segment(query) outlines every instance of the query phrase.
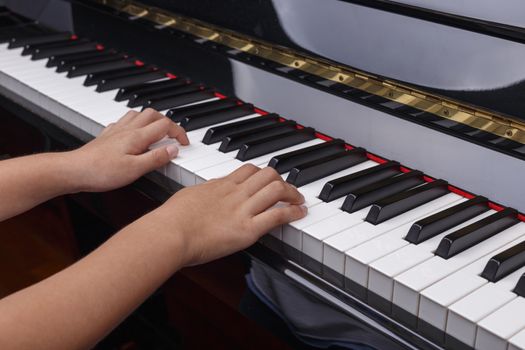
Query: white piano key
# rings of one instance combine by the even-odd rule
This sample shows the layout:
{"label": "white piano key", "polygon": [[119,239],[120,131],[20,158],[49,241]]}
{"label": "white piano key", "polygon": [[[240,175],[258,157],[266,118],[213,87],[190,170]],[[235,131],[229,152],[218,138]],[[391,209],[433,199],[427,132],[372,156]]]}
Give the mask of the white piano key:
{"label": "white piano key", "polygon": [[509,343],[509,349],[507,350],[525,350],[525,329],[519,332],[510,338]]}
{"label": "white piano key", "polygon": [[525,298],[517,297],[496,311],[479,322],[478,327],[475,345],[476,349],[483,350],[506,350],[508,345],[508,340],[514,335],[525,328]]}
{"label": "white piano key", "polygon": [[442,331],[446,331],[446,326],[449,306],[488,283],[486,279],[480,276],[490,258],[524,240],[525,240],[525,235],[516,240],[486,255],[454,273],[425,289],[421,293],[418,318],[422,320]]}
{"label": "white piano key", "polygon": [[[69,108],[89,116],[90,118],[104,126],[108,124],[108,116],[114,116],[109,120],[113,121],[126,112],[127,108],[122,104],[115,102],[109,95],[115,92],[109,92],[104,94],[100,94],[94,91],[94,88],[88,88],[83,86],[78,78],[72,79],[66,78],[65,73],[59,74],[47,68],[38,68],[43,72],[37,76],[26,73],[13,75],[22,82],[30,86],[37,87],[40,92],[64,104]],[[54,91],[61,91],[63,90],[67,91],[67,95],[63,95]],[[71,98],[71,96],[77,96],[77,99]]]}
{"label": "white piano key", "polygon": [[[217,165],[195,171],[194,176],[196,177],[196,181],[206,181],[213,178],[219,178],[228,175],[232,171],[244,164],[253,164],[257,166],[265,166],[267,162],[262,157],[258,157],[248,161],[242,162],[236,159],[233,159]],[[299,149],[303,147],[307,147],[318,141],[312,140],[280,150],[277,154],[289,152],[293,150]],[[181,172],[184,165],[183,163],[181,166]]]}
{"label": "white piano key", "polygon": [[[392,301],[394,282],[394,277],[434,257],[433,253],[444,236],[454,231],[454,227],[417,245],[411,244],[404,247],[369,264],[369,274],[368,289],[379,296],[389,301]],[[495,213],[492,209],[483,215],[489,215]],[[477,217],[468,221],[468,223],[476,222]],[[456,227],[463,227],[461,224]]]}
{"label": "white piano key", "polygon": [[353,213],[349,213],[341,211],[337,214],[326,219],[318,222],[302,229],[302,252],[319,262],[323,262],[323,241],[329,237],[348,228],[364,222],[367,214],[370,209],[370,206]]}
{"label": "white piano key", "polygon": [[474,347],[475,342],[477,322],[489,315],[513,299],[517,297],[512,291],[521,276],[525,271],[524,267],[495,283],[487,283],[450,306],[449,308],[450,312],[447,319],[447,325],[446,329],[447,333],[466,344]]}
{"label": "white piano key", "polygon": [[[413,224],[413,222],[409,222],[380,236],[355,247],[345,252],[345,276],[354,282],[366,288],[368,286],[369,266],[372,262],[401,248],[410,244],[404,238]],[[456,205],[466,200],[465,197],[433,211],[425,214],[418,218],[414,219],[416,221]],[[454,228],[458,229],[459,227]]]}
{"label": "white piano key", "polygon": [[208,168],[198,171],[194,176],[196,181],[207,181],[211,179],[224,177],[232,172],[244,164],[247,164],[235,159],[230,161],[223,163],[213,167]]}
{"label": "white piano key", "polygon": [[3,71],[12,76],[25,81],[28,81],[32,79],[35,80],[39,79],[40,80],[44,79],[50,76],[53,72],[44,67],[36,65],[30,61],[28,62],[18,62],[15,64],[6,65],[2,66],[2,71]]}
{"label": "white piano key", "polygon": [[448,259],[444,259],[438,256],[435,256],[411,269],[402,273],[394,278],[394,282],[393,303],[407,312],[413,315],[418,315],[419,297],[419,292],[465,266],[506,244],[513,241],[525,234],[525,223],[519,223],[478,244],[463,252]]}
{"label": "white piano key", "polygon": [[283,241],[290,246],[302,251],[302,229],[325,219],[336,214],[338,209],[334,209],[334,208],[328,205],[322,205],[325,203],[319,203],[319,204],[308,207],[308,215],[301,219],[291,223],[283,227],[282,236]]}
{"label": "white piano key", "polygon": [[327,238],[324,242],[324,250],[323,263],[335,271],[344,274],[345,254],[344,252],[356,246],[376,237],[407,223],[416,221],[419,218],[431,212],[441,208],[451,203],[457,202],[461,197],[453,193],[449,193],[418,207],[377,225],[370,224],[366,221]]}
{"label": "white piano key", "polygon": [[284,227],[283,232],[283,241],[298,250],[302,250],[302,231],[303,229],[329,217],[334,216],[342,212],[339,208],[342,203],[343,199],[338,200],[335,204],[324,203],[317,197],[326,183],[334,179],[348,175],[377,165],[377,163],[369,160],[359,164],[308,184],[297,189],[305,196],[305,204],[309,209],[309,214],[302,219],[295,221]]}

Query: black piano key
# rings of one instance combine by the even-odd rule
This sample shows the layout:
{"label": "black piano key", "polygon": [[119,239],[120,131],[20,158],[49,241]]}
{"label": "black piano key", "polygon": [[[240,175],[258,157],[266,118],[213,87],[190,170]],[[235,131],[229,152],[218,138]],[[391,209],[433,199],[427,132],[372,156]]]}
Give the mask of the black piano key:
{"label": "black piano key", "polygon": [[74,40],[70,44],[62,46],[57,47],[41,48],[34,50],[31,56],[31,60],[37,60],[51,57],[51,56],[63,54],[76,53],[90,51],[97,48],[97,44],[92,42],[80,42],[80,40]]}
{"label": "black piano key", "polygon": [[91,58],[98,57],[105,57],[117,54],[116,50],[104,50],[94,49],[94,50],[77,53],[72,54],[56,55],[50,56],[47,63],[46,62],[46,67],[53,67],[70,63],[72,61]]}
{"label": "black piano key", "polygon": [[[24,46],[21,55],[24,56],[32,55],[35,51],[43,49],[52,48],[58,48],[72,45],[77,44],[79,40],[75,40],[68,38],[66,38],[66,39],[58,41],[51,42],[39,44],[29,44]],[[81,43],[85,43],[87,39],[82,39]]]}
{"label": "black piano key", "polygon": [[64,47],[58,48],[51,48],[38,50],[33,53],[30,60],[50,59],[49,58],[54,56],[67,54],[78,53],[89,52],[93,51],[97,49],[97,44],[88,42],[82,44],[76,44]]}
{"label": "black piano key", "polygon": [[414,244],[418,244],[435,236],[451,228],[477,216],[489,210],[487,197],[478,196],[454,206],[422,219],[414,223],[411,227],[405,239],[409,242]]}
{"label": "black piano key", "polygon": [[496,282],[514,272],[525,265],[525,241],[524,241],[496,255],[489,260],[482,273],[481,276],[492,282]]}
{"label": "black piano key", "polygon": [[143,108],[152,108],[158,110],[163,110],[167,109],[174,108],[188,104],[213,98],[215,97],[214,91],[210,89],[205,89],[194,92],[191,92],[162,99],[158,100],[150,100],[144,104]]}
{"label": "black piano key", "polygon": [[132,86],[120,88],[114,100],[120,102],[132,98],[136,94],[141,93],[145,93],[158,91],[164,89],[176,87],[188,84],[190,81],[183,79],[173,79],[167,78],[164,80],[153,82],[149,82]]}
{"label": "black piano key", "polygon": [[424,183],[423,173],[419,171],[412,171],[400,175],[379,181],[351,192],[347,196],[342,206],[342,210],[351,213],[364,208],[380,200],[409,189]]}
{"label": "black piano key", "polygon": [[104,80],[120,77],[131,76],[131,75],[143,73],[151,70],[151,67],[140,66],[131,67],[127,68],[113,70],[105,72],[96,73],[88,74],[85,80],[84,85],[89,86],[95,85]]}
{"label": "black piano key", "polygon": [[347,195],[351,192],[358,189],[371,184],[394,176],[400,174],[400,164],[395,161],[389,161],[382,164],[351,174],[330,181],[325,184],[319,196],[320,199],[326,202],[330,202]]}
{"label": "black piano key", "polygon": [[48,61],[45,66],[51,66],[54,64],[60,68],[74,64],[95,63],[99,62],[101,60],[105,60],[117,57],[125,58],[128,55],[120,53],[115,50],[104,50],[96,49],[94,50],[70,54],[56,55],[49,57]]}
{"label": "black piano key", "polygon": [[519,222],[516,209],[506,208],[485,218],[463,228],[447,235],[442,239],[435,253],[436,255],[446,259],[450,258],[484,240],[491,237],[504,230],[514,225]]}
{"label": "black piano key", "polygon": [[129,99],[127,105],[128,107],[132,107],[142,106],[150,100],[157,100],[168,97],[184,94],[190,92],[200,91],[202,88],[197,84],[185,84],[177,86],[166,88],[157,88],[151,91],[142,92],[137,92],[133,94]]}
{"label": "black piano key", "polygon": [[132,67],[135,65],[133,61],[119,59],[89,64],[73,65],[68,72],[67,77],[71,78],[89,74],[94,73],[103,72],[111,70]]}
{"label": "black piano key", "polygon": [[46,35],[52,34],[56,34],[56,32],[51,32],[33,23],[25,23],[27,24],[20,25],[4,28],[0,32],[0,43],[4,44],[7,43],[8,45],[11,40],[16,39],[28,38]]}
{"label": "black piano key", "polygon": [[[73,69],[77,69],[74,67],[81,65],[93,64],[110,61],[117,60],[121,60],[125,58],[125,55],[121,54],[117,56],[116,54],[112,55],[92,55],[93,53],[97,53],[101,52],[97,50],[95,51],[88,51],[90,57],[82,57],[71,59],[61,59],[56,65],[56,72],[64,72]],[[47,66],[51,60],[51,57],[48,61]],[[58,55],[52,57],[59,57]]]}
{"label": "black piano key", "polygon": [[196,114],[204,113],[213,111],[217,111],[237,105],[243,104],[239,102],[229,98],[224,99],[220,99],[216,100],[189,106],[171,109],[167,112],[166,116],[173,120],[175,122],[180,122],[184,117]]}
{"label": "black piano key", "polygon": [[8,48],[11,49],[15,48],[19,48],[28,45],[32,45],[48,43],[66,40],[71,39],[71,33],[65,32],[58,33],[51,33],[43,35],[32,36],[26,37],[25,36],[19,37],[15,37],[9,40]]}
{"label": "black piano key", "polygon": [[188,131],[199,129],[204,127],[223,122],[244,116],[254,114],[254,108],[252,104],[243,104],[231,107],[217,111],[213,111],[190,115],[185,117],[181,120],[180,125]]}
{"label": "black piano key", "polygon": [[240,149],[236,157],[237,160],[245,161],[276,151],[302,143],[311,140],[315,138],[315,129],[309,127],[301,129],[295,130],[285,134],[278,135],[264,139],[250,142],[243,145]]}
{"label": "black piano key", "polygon": [[402,192],[384,199],[372,205],[372,206],[365,220],[370,223],[376,225],[428,202],[449,193],[448,188],[448,183],[443,180],[436,180],[406,191]]}
{"label": "black piano key", "polygon": [[367,160],[366,154],[366,150],[362,148],[356,148],[351,150],[347,150],[306,163],[301,164],[295,167],[290,171],[286,181],[294,186],[299,187],[320,179],[363,162]]}
{"label": "black piano key", "polygon": [[256,129],[260,127],[278,123],[280,118],[278,114],[270,114],[262,116],[256,117],[249,119],[218,126],[212,127],[208,129],[202,141],[202,143],[209,145],[220,141],[224,138],[235,133],[247,131]]}
{"label": "black piano key", "polygon": [[[115,54],[113,55],[97,55],[89,57],[80,57],[72,59],[62,59],[57,63],[56,68],[56,72],[61,72],[68,71],[72,69],[77,69],[73,67],[81,65],[95,64],[105,62],[117,60],[122,60],[127,57],[123,54]],[[93,51],[88,51],[89,54],[93,53]]]}
{"label": "black piano key", "polygon": [[294,167],[304,163],[316,160],[320,158],[335,154],[345,150],[345,144],[343,140],[337,139],[316,145],[279,155],[272,158],[269,163],[268,166],[273,168],[280,174],[286,173]]}
{"label": "black piano key", "polygon": [[239,149],[243,145],[251,141],[263,139],[271,136],[283,134],[295,130],[297,125],[295,121],[288,120],[280,123],[275,123],[250,130],[237,132],[224,138],[220,144],[219,151],[224,153],[233,151]]}
{"label": "black piano key", "polygon": [[148,71],[128,76],[119,77],[104,79],[99,82],[96,89],[97,92],[101,92],[108,91],[114,89],[118,89],[123,87],[130,86],[150,81],[161,79],[166,77],[166,72],[159,70],[150,70]]}
{"label": "black piano key", "polygon": [[519,296],[524,297],[525,297],[525,272],[520,278],[516,286],[513,291],[515,293]]}

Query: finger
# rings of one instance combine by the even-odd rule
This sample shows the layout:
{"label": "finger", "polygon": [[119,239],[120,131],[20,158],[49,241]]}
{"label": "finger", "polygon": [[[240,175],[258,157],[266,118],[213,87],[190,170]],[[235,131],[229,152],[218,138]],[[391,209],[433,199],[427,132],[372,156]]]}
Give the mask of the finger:
{"label": "finger", "polygon": [[146,108],[145,110],[141,112],[134,118],[130,121],[129,125],[132,127],[136,128],[140,128],[148,125],[155,121],[160,120],[158,119],[166,118],[164,115],[155,110],[151,108]]}
{"label": "finger", "polygon": [[307,207],[300,205],[289,205],[287,206],[279,207],[271,209],[260,214],[252,218],[252,223],[255,232],[259,237],[266,233],[270,231],[274,228],[302,218],[307,214]]}
{"label": "finger", "polygon": [[279,202],[285,202],[290,204],[299,205],[304,204],[304,196],[293,186],[282,181],[273,181],[262,189],[254,194],[245,204],[246,207],[252,215],[257,215],[278,203]]}
{"label": "finger", "polygon": [[124,126],[129,124],[131,120],[135,118],[139,113],[139,112],[133,110],[129,110],[125,115],[118,120],[115,124],[119,126]]}
{"label": "finger", "polygon": [[178,147],[174,144],[170,144],[172,145],[151,150],[141,155],[135,156],[135,160],[138,172],[142,174],[152,171],[161,167],[166,164],[172,159],[176,157],[178,153]]}
{"label": "finger", "polygon": [[242,183],[251,176],[260,171],[260,168],[252,164],[248,163],[243,165],[225,177],[238,184]]}
{"label": "finger", "polygon": [[266,167],[261,170],[255,174],[244,181],[242,185],[244,192],[251,196],[272,182],[276,181],[285,182],[276,170],[270,167]]}
{"label": "finger", "polygon": [[135,118],[130,122],[130,126],[139,128],[144,127],[150,124],[159,120],[166,119],[170,122],[167,131],[167,135],[172,138],[175,138],[180,144],[185,145],[189,145],[189,140],[187,136],[186,131],[180,126],[173,122],[168,118],[162,114],[148,107]]}
{"label": "finger", "polygon": [[[170,138],[174,138],[182,145],[187,145],[190,143],[188,137],[184,128],[178,125],[170,120],[170,126],[168,132],[168,136],[172,137]],[[165,117],[165,118],[169,120],[170,119]]]}
{"label": "finger", "polygon": [[129,141],[134,147],[131,153],[138,154],[143,152],[151,145],[159,141],[168,135],[170,127],[171,121],[166,118],[162,118],[146,126],[139,129],[133,131],[132,137]]}

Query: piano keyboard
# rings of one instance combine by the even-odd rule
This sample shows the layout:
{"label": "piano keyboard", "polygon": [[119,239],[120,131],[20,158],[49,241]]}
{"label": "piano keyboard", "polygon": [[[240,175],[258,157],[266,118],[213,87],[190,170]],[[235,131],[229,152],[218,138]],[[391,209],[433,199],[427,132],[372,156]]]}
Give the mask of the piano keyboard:
{"label": "piano keyboard", "polygon": [[321,267],[317,272],[392,318],[409,326],[441,345],[453,349],[467,346],[478,349],[525,349],[525,218],[511,208],[500,207],[483,197],[470,194],[451,186],[444,180],[430,178],[419,171],[407,168],[394,161],[387,161],[342,141],[326,137],[315,130],[258,109],[250,104],[226,97],[205,86],[190,81],[94,42],[64,33],[28,34],[20,30],[14,32],[0,32],[0,79],[5,87],[56,113],[67,122],[94,136],[130,109],[138,111],[148,107],[157,109],[185,128],[192,144],[180,147],[180,154],[161,172],[186,187],[225,175],[244,164],[274,167],[287,182],[295,185],[304,194],[309,212],[305,218],[276,229],[264,240],[265,244],[284,243],[286,248],[303,255],[299,260]]}

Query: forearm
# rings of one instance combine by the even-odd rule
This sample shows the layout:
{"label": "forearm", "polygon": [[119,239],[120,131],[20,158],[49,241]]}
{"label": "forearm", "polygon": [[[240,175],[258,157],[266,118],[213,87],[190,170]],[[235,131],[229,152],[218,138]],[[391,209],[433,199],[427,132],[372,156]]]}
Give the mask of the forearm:
{"label": "forearm", "polygon": [[48,153],[28,156],[6,160],[0,162],[0,221],[16,215],[25,211],[49,199],[60,195],[77,191],[79,189],[77,169],[71,162],[72,157],[70,152],[65,152],[61,153]]}
{"label": "forearm", "polygon": [[4,349],[74,349],[91,347],[141,303],[182,265],[183,242],[179,239],[173,226],[168,235],[166,228],[156,227],[155,212],[153,212],[119,232],[95,251],[69,268],[33,286],[0,300],[0,347]]}

